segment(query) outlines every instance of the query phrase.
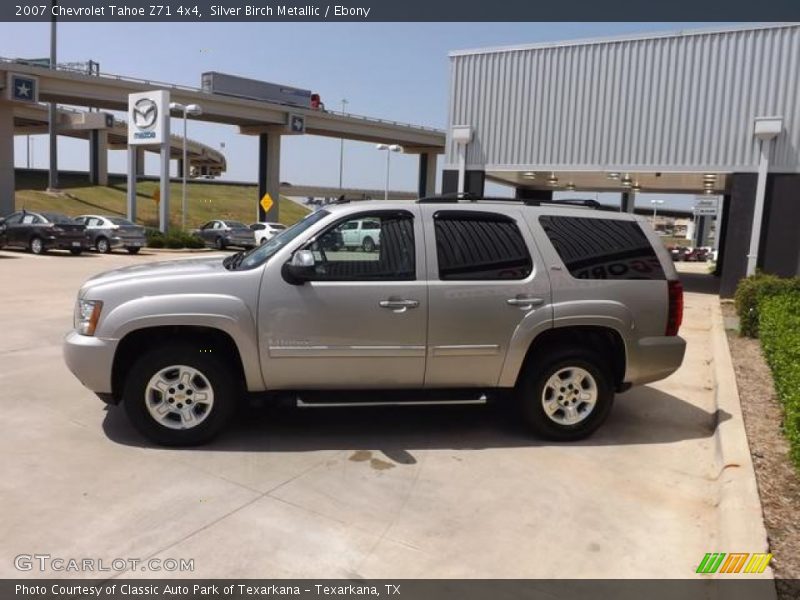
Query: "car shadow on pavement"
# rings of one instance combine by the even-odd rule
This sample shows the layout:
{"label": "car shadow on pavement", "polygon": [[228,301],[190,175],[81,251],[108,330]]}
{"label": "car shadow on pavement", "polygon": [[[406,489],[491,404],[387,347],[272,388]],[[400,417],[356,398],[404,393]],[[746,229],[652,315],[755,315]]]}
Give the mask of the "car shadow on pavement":
{"label": "car shadow on pavement", "polygon": [[720,287],[720,279],[709,273],[699,273],[679,272],[679,277],[685,292],[694,293],[718,295]]}
{"label": "car shadow on pavement", "polygon": [[[509,405],[484,405],[328,408],[243,408],[215,441],[192,450],[233,451],[297,452],[328,450],[379,450],[400,464],[414,464],[413,451],[421,449],[478,449],[562,445],[531,436]],[[618,396],[608,421],[589,439],[563,445],[598,446],[661,444],[711,437],[720,423],[731,418],[730,414],[720,410],[710,413],[684,400],[651,387],[642,387]],[[102,427],[109,440],[124,445],[150,447],[154,445],[139,435],[129,423],[121,407],[109,407]]]}

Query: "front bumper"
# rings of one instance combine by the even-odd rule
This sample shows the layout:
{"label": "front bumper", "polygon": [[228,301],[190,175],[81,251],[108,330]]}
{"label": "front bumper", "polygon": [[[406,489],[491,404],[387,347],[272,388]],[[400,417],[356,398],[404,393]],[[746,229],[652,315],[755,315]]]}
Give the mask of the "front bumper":
{"label": "front bumper", "polygon": [[625,384],[639,385],[663,379],[675,372],[681,365],[685,354],[686,344],[685,340],[678,336],[659,336],[657,337],[646,337],[635,341],[635,347],[627,349],[628,358],[626,372],[624,380]]}
{"label": "front bumper", "polygon": [[73,330],[66,335],[63,345],[63,354],[66,365],[84,386],[98,394],[110,394],[112,390],[111,376],[114,357],[118,340],[106,339],[82,335]]}

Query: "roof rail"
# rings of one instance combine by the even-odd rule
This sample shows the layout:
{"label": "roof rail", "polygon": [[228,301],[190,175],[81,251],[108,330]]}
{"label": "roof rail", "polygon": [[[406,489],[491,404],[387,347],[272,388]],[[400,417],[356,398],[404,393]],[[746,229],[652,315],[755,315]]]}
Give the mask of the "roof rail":
{"label": "roof rail", "polygon": [[417,203],[457,203],[460,201],[476,202],[481,201],[515,202],[530,206],[553,205],[564,205],[591,208],[601,208],[602,205],[597,201],[592,199],[561,199],[553,200],[523,199],[504,197],[493,197],[477,195],[473,193],[465,192],[449,193],[436,196],[429,196],[418,199]]}

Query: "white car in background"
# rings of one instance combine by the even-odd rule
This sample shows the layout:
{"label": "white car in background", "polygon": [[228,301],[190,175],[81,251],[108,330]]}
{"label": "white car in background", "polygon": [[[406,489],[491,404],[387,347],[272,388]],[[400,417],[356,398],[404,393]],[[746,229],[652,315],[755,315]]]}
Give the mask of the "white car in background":
{"label": "white car in background", "polygon": [[268,222],[256,222],[249,226],[254,233],[257,244],[262,244],[269,240],[273,237],[287,228],[286,226],[280,223]]}

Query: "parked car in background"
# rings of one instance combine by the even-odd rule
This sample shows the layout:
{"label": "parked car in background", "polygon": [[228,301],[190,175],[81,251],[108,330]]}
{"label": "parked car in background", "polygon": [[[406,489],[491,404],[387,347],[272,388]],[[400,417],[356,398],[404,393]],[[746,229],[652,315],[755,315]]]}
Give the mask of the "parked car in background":
{"label": "parked car in background", "polygon": [[686,260],[686,255],[692,249],[684,246],[676,246],[669,248],[670,255],[673,261],[681,261]]}
{"label": "parked car in background", "polygon": [[237,221],[219,220],[214,220],[205,224],[198,230],[193,233],[199,236],[208,245],[221,250],[229,246],[233,246],[248,249],[256,246],[256,240],[254,232],[243,223]]}
{"label": "parked car in background", "polygon": [[115,248],[124,248],[131,254],[135,254],[146,245],[145,228],[137,225],[122,217],[113,217],[98,215],[82,215],[74,218],[74,222],[85,225],[86,233],[92,247],[99,253],[108,253]]}
{"label": "parked car in background", "polygon": [[703,247],[698,247],[690,250],[686,254],[684,260],[691,262],[707,262],[709,258],[709,252],[707,248]]}
{"label": "parked car in background", "polygon": [[86,236],[84,225],[75,222],[64,214],[50,212],[32,212],[23,210],[13,213],[0,221],[0,246],[19,247],[24,248],[35,254],[42,254],[52,249],[67,250],[77,256],[90,247],[90,243]]}
{"label": "parked car in background", "polygon": [[380,222],[376,220],[364,220],[351,221],[342,225],[340,231],[342,235],[344,247],[348,249],[361,249],[367,252],[374,252],[380,244]]}
{"label": "parked car in background", "polygon": [[282,231],[286,229],[286,226],[280,223],[268,222],[257,222],[252,224],[248,227],[254,232],[256,243],[260,245],[264,243]]}

